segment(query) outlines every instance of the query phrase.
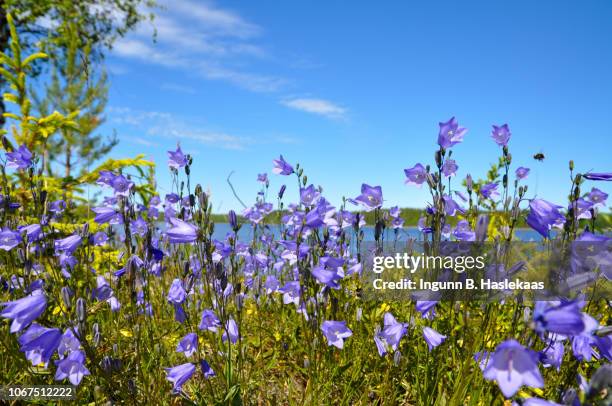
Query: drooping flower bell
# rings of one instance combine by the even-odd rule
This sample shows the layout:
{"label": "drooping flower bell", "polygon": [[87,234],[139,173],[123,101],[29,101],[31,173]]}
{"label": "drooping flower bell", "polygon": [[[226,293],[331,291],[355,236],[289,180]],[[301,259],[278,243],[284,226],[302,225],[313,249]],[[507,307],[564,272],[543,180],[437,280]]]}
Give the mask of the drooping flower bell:
{"label": "drooping flower bell", "polygon": [[507,146],[509,140],[511,136],[511,133],[508,124],[504,124],[500,126],[492,125],[493,129],[491,135],[496,144],[500,146]]}
{"label": "drooping flower bell", "polygon": [[459,126],[457,121],[454,116],[448,121],[439,123],[440,131],[439,129],[438,143],[441,148],[447,149],[463,141],[463,136],[467,133],[468,129]]}
{"label": "drooping flower bell", "polygon": [[504,396],[508,398],[512,396],[519,390],[521,386],[526,385],[531,387],[540,388],[544,386],[544,382],[537,365],[538,357],[534,351],[527,349],[515,340],[511,339],[504,342],[498,346],[488,360],[483,371],[484,378],[488,380],[495,380],[500,388]]}
{"label": "drooping flower bell", "polygon": [[290,175],[295,172],[294,171],[293,167],[288,163],[285,161],[282,155],[281,154],[279,159],[277,159],[273,160],[274,168],[273,166],[272,172],[276,174],[283,175]]}
{"label": "drooping flower bell", "polygon": [[344,344],[344,340],[352,335],[352,331],[347,327],[345,321],[335,321],[327,320],[322,322],[321,329],[324,335],[327,340],[329,346],[334,346],[342,350]]}

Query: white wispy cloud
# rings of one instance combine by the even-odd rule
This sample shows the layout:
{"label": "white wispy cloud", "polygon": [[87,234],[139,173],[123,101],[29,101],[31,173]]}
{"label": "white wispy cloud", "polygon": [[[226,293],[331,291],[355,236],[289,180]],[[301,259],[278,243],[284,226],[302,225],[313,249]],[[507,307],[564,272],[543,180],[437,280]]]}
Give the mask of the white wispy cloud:
{"label": "white wispy cloud", "polygon": [[163,90],[189,94],[196,94],[196,90],[192,87],[175,83],[166,82],[168,83],[162,83],[160,87]]}
{"label": "white wispy cloud", "polygon": [[327,100],[315,98],[296,98],[284,100],[280,103],[290,108],[310,113],[324,116],[330,118],[343,118],[347,112],[347,109]]}
{"label": "white wispy cloud", "polygon": [[135,137],[127,136],[123,138],[130,142],[148,147],[155,147],[159,146],[159,144],[141,137]]}
{"label": "white wispy cloud", "polygon": [[245,20],[236,13],[215,7],[211,4],[181,0],[172,0],[170,4],[174,9],[204,25],[205,29],[209,29],[218,35],[224,35],[233,36],[241,38],[249,38],[259,35],[261,31],[260,27],[252,23]]}
{"label": "white wispy cloud", "polygon": [[[117,107],[113,106],[108,109],[108,116],[110,123],[124,125],[143,132],[146,136],[169,138],[177,141],[186,140],[208,146],[224,149],[237,150],[243,150],[254,144],[277,143],[294,143],[299,141],[291,137],[287,136],[280,137],[260,136],[256,137],[229,134],[222,131],[208,130],[199,123],[195,124],[189,120],[173,114],[165,112],[139,110],[126,107]],[[143,137],[129,136],[124,138],[130,142],[146,146],[157,146],[155,142]]]}
{"label": "white wispy cloud", "polygon": [[173,0],[162,3],[163,8],[157,13],[153,24],[145,23],[141,24],[134,33],[118,41],[112,49],[115,55],[125,58],[136,59],[144,63],[154,64],[170,68],[178,68],[206,79],[225,81],[254,92],[272,92],[280,90],[289,82],[285,79],[274,75],[255,73],[251,62],[267,57],[267,52],[256,42],[262,31],[259,26],[247,21],[234,12],[216,7],[211,4],[185,0]]}

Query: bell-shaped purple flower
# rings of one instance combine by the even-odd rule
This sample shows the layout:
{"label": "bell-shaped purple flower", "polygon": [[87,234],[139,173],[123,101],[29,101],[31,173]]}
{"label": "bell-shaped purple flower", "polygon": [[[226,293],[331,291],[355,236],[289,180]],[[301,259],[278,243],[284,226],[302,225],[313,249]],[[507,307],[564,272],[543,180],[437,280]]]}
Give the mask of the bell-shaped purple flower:
{"label": "bell-shaped purple flower", "polygon": [[467,132],[466,128],[459,127],[457,120],[453,116],[449,121],[445,122],[440,122],[439,125],[440,129],[438,139],[438,143],[440,147],[447,149],[463,141],[463,137]]}
{"label": "bell-shaped purple flower", "polygon": [[59,345],[57,349],[59,357],[64,359],[64,356],[80,349],[81,345],[79,341],[75,336],[72,328],[67,328],[61,338]]}
{"label": "bell-shaped purple flower", "polygon": [[111,207],[107,206],[102,206],[98,207],[91,208],[95,214],[94,221],[99,224],[103,224],[108,223],[113,224],[117,224],[121,223],[121,215],[117,211],[117,210]]}
{"label": "bell-shaped purple flower", "polygon": [[400,217],[392,217],[391,226],[394,229],[401,229],[404,225],[405,220]]}
{"label": "bell-shaped purple flower", "polygon": [[444,194],[443,197],[444,205],[444,209],[447,216],[455,216],[457,212],[463,214],[465,211],[458,203],[454,201],[450,195]]}
{"label": "bell-shaped purple flower", "polygon": [[376,345],[377,349],[378,352],[381,357],[385,355],[387,352],[387,345],[383,336],[381,332],[380,331],[376,331],[374,337],[374,341]]}
{"label": "bell-shaped purple flower", "polygon": [[268,182],[268,178],[267,173],[260,173],[262,174],[258,174],[257,179],[258,182],[265,184]]}
{"label": "bell-shaped purple flower", "polygon": [[418,163],[413,167],[404,170],[405,174],[407,178],[405,182],[407,184],[412,184],[417,186],[420,188],[424,182],[426,182],[427,178],[427,174],[426,169],[422,164]]}
{"label": "bell-shaped purple flower", "polygon": [[417,300],[415,306],[416,310],[421,313],[422,318],[427,318],[431,320],[435,317],[435,307],[439,301],[433,300]]}
{"label": "bell-shaped purple flower", "polygon": [[22,240],[22,239],[19,233],[6,228],[0,232],[0,249],[7,251],[9,251],[16,247]]}
{"label": "bell-shaped purple flower", "polygon": [[90,375],[90,371],[85,366],[85,354],[79,350],[70,353],[66,358],[56,361],[55,361],[57,368],[55,378],[55,380],[62,380],[68,378],[72,385],[78,386],[85,375]]}
{"label": "bell-shaped purple flower", "polygon": [[384,316],[384,327],[381,334],[387,344],[394,350],[396,350],[402,337],[406,334],[408,325],[405,323],[398,322],[391,313],[387,312]]}
{"label": "bell-shaped purple flower", "polygon": [[538,301],[535,306],[533,316],[536,332],[542,334],[546,332],[554,333],[564,335],[575,335],[579,334],[584,330],[585,326],[581,311],[578,303],[573,301],[561,303]]}
{"label": "bell-shaped purple flower", "polygon": [[0,315],[2,317],[13,320],[9,332],[14,333],[21,330],[41,315],[45,311],[47,304],[47,298],[41,290],[35,290],[33,293],[18,300],[0,303],[0,305],[5,306]]}
{"label": "bell-shaped purple flower", "polygon": [[176,349],[176,352],[182,352],[185,356],[189,357],[195,353],[196,353],[198,346],[198,339],[197,334],[193,333],[189,333],[183,337],[179,342]]}
{"label": "bell-shaped purple flower", "polygon": [[195,365],[191,363],[186,363],[170,368],[165,368],[167,375],[167,380],[173,383],[173,392],[180,392],[182,389],[182,385],[192,377],[196,369]]}
{"label": "bell-shaped purple flower", "polygon": [[612,172],[608,173],[595,173],[589,172],[591,173],[584,174],[583,176],[585,179],[599,181],[612,181]]}
{"label": "bell-shaped purple flower", "polygon": [[203,374],[206,379],[216,376],[215,372],[206,360],[201,360],[200,362],[200,366]]}
{"label": "bell-shaped purple flower", "polygon": [[329,346],[334,346],[342,350],[344,343],[344,339],[352,336],[352,332],[346,325],[346,321],[335,321],[327,320],[322,322],[321,329],[324,335],[327,340]]}
{"label": "bell-shaped purple flower", "polygon": [[67,237],[59,240],[55,240],[54,244],[56,252],[61,252],[72,253],[78,248],[82,241],[81,235],[76,234]]}
{"label": "bell-shaped purple flower", "polygon": [[62,334],[60,330],[56,328],[48,328],[40,326],[36,323],[32,323],[28,329],[19,337],[18,341],[20,345],[20,351],[24,352],[28,360],[35,366],[42,363],[46,365],[49,361],[55,351],[57,350],[62,338]]}
{"label": "bell-shaped purple flower", "polygon": [[371,186],[364,183],[361,187],[361,194],[357,197],[355,199],[358,203],[362,205],[366,211],[371,211],[382,206],[383,201],[382,190],[381,186]]}
{"label": "bell-shaped purple flower", "polygon": [[441,169],[444,176],[448,178],[454,176],[455,176],[456,173],[458,169],[458,165],[457,165],[455,160],[451,159],[448,159],[444,161],[444,162]]}
{"label": "bell-shaped purple flower", "polygon": [[293,167],[288,163],[285,161],[282,155],[281,154],[279,159],[277,159],[273,160],[273,164],[274,166],[272,170],[273,173],[281,175],[290,175],[295,172],[294,171]]}
{"label": "bell-shaped purple flower", "polygon": [[60,199],[52,202],[49,205],[49,211],[57,215],[57,214],[61,214],[66,208],[66,203],[65,201]]}
{"label": "bell-shaped purple flower", "polygon": [[168,219],[168,220],[172,226],[171,228],[167,229],[166,234],[168,237],[170,243],[190,243],[196,241],[198,237],[198,231],[197,227],[187,222],[172,217]]}
{"label": "bell-shaped purple flower", "polygon": [[515,172],[516,177],[520,180],[523,179],[527,178],[528,174],[529,176],[530,169],[525,167],[518,167]]}
{"label": "bell-shaped purple flower", "polygon": [[220,321],[213,311],[209,309],[205,309],[202,313],[201,320],[199,326],[198,326],[200,330],[208,330],[214,332],[216,332],[219,326],[221,326]]}
{"label": "bell-shaped purple flower", "polygon": [[500,126],[492,125],[493,128],[491,136],[498,146],[506,146],[511,136],[511,132],[510,132],[508,124],[504,124]]}
{"label": "bell-shaped purple flower", "polygon": [[167,151],[168,157],[169,157],[168,162],[168,166],[171,168],[178,169],[187,166],[187,158],[182,151],[178,145],[176,151]]}
{"label": "bell-shaped purple flower", "polygon": [[578,219],[589,219],[593,216],[591,214],[591,210],[593,207],[593,203],[582,198],[579,198],[573,202],[570,202],[568,209],[575,209],[574,216]]}
{"label": "bell-shaped purple flower", "polygon": [[468,221],[466,220],[460,220],[453,231],[453,235],[457,240],[464,241],[475,241],[476,233],[472,230]]}
{"label": "bell-shaped purple flower", "polygon": [[546,346],[544,350],[540,354],[541,361],[544,367],[554,367],[559,372],[563,358],[565,350],[563,341],[550,341]]}
{"label": "bell-shaped purple flower", "polygon": [[279,291],[280,283],[277,278],[273,275],[269,275],[266,279],[264,285],[265,290],[266,288],[266,293],[269,294]]}
{"label": "bell-shaped purple flower", "polygon": [[12,152],[8,152],[6,155],[7,161],[7,167],[17,169],[28,169],[32,164],[32,160],[33,156],[24,143],[18,149]]}
{"label": "bell-shaped purple flower", "polygon": [[338,269],[327,269],[323,266],[318,265],[312,268],[311,272],[313,277],[320,283],[334,289],[340,289],[339,281],[342,279],[342,275],[338,271]]}
{"label": "bell-shaped purple flower", "polygon": [[424,339],[427,344],[430,351],[444,342],[446,338],[446,336],[439,333],[433,329],[429,327],[423,327],[423,335]]}
{"label": "bell-shaped purple flower", "polygon": [[[20,234],[25,232],[26,236],[28,242],[33,242],[37,241],[40,237],[42,233],[42,229],[40,224],[32,224],[30,225],[24,226],[20,226],[19,229]],[[1,241],[1,236],[0,239]]]}
{"label": "bell-shaped purple flower", "polygon": [[167,295],[167,300],[172,303],[176,304],[180,304],[184,302],[186,298],[187,294],[180,279],[176,278],[173,281],[170,287],[169,291]]}
{"label": "bell-shaped purple flower", "polygon": [[115,176],[112,180],[111,185],[114,190],[115,196],[127,196],[134,185],[134,183],[130,181],[125,177],[121,174]]}
{"label": "bell-shaped purple flower", "polygon": [[239,335],[238,327],[236,323],[233,319],[230,318],[227,322],[225,328],[225,330],[222,336],[222,340],[225,341],[229,339],[232,344],[234,344],[238,341]]}
{"label": "bell-shaped purple flower", "polygon": [[108,240],[108,236],[105,232],[99,231],[94,234],[91,238],[92,238],[92,243],[96,246],[100,246],[105,245]]}
{"label": "bell-shaped purple flower", "polygon": [[320,196],[320,192],[316,189],[314,185],[310,184],[308,187],[300,189],[300,199],[301,203],[307,206],[311,206],[317,201]]}
{"label": "bell-shaped purple flower", "polygon": [[526,385],[531,387],[540,388],[544,386],[544,382],[537,365],[538,357],[534,351],[527,349],[515,340],[511,339],[504,342],[498,346],[490,357],[483,372],[484,378],[488,380],[495,380],[500,388],[505,397],[510,398],[519,390],[521,386]]}
{"label": "bell-shaped purple flower", "polygon": [[498,190],[497,192],[498,183],[496,182],[491,182],[493,183],[488,183],[480,187],[480,194],[485,198],[495,199],[499,197],[500,196]]}
{"label": "bell-shaped purple flower", "polygon": [[295,305],[299,305],[301,289],[299,281],[289,281],[281,288],[279,290],[283,295],[283,303],[285,304],[294,303]]}
{"label": "bell-shaped purple flower", "polygon": [[147,224],[142,217],[139,216],[136,220],[131,221],[130,226],[130,230],[133,235],[138,235],[142,237],[143,237],[147,234],[148,228]]}
{"label": "bell-shaped purple flower", "polygon": [[593,203],[593,207],[604,207],[607,199],[609,195],[602,191],[597,188],[592,188],[590,193],[587,195],[587,199],[591,202]]}
{"label": "bell-shaped purple flower", "polygon": [[549,233],[552,227],[557,227],[562,226],[565,222],[565,216],[559,212],[560,206],[554,204],[542,199],[534,199],[529,203],[530,211],[527,218],[527,224],[535,230],[545,238],[549,238]]}

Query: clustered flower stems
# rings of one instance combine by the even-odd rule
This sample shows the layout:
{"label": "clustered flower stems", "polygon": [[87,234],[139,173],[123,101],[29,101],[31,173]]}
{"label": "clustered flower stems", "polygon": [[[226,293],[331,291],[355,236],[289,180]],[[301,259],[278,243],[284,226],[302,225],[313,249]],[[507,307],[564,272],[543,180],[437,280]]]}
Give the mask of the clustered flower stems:
{"label": "clustered flower stems", "polygon": [[[482,380],[476,366],[489,358],[465,359],[465,353],[494,349],[504,335],[519,338],[528,333],[523,345],[509,341],[507,347],[520,353],[551,332],[543,321],[555,307],[534,310],[535,329],[525,326],[519,316],[526,307],[521,303],[475,305],[459,302],[425,304],[364,302],[359,296],[360,280],[350,273],[361,264],[351,243],[354,238],[358,252],[364,235],[360,215],[345,210],[346,203],[355,203],[372,212],[375,220],[374,243],[378,251],[383,248],[385,227],[396,223],[397,208],[382,213],[382,190],[363,184],[361,196],[344,201],[338,214],[321,195],[322,189],[309,186],[303,170],[283,169],[298,176],[301,201],[282,213],[280,235],[271,234],[265,216],[273,210],[266,200],[267,178],[254,206],[244,211],[246,223],[240,224],[234,211],[228,215],[229,232],[224,241],[215,240],[211,200],[199,185],[189,192],[191,158],[178,149],[170,154],[172,164],[184,169],[186,181],[179,181],[179,172],[173,169],[175,189],[168,194],[162,207],[158,198],[139,203],[129,176],[118,173],[102,172],[99,182],[114,192],[105,205],[94,209],[95,222],[64,230],[55,228],[65,210],[56,210],[39,236],[20,240],[22,251],[38,253],[32,262],[59,264],[62,272],[27,274],[22,288],[8,289],[9,299],[17,300],[42,281],[42,294],[58,306],[64,321],[41,315],[35,322],[65,330],[61,340],[78,340],[69,355],[84,374],[74,378],[81,386],[93,378],[98,388],[93,393],[97,398],[143,400],[145,386],[167,377],[177,395],[193,400],[244,400],[257,379],[262,379],[258,357],[268,344],[269,356],[281,358],[267,372],[289,371],[287,363],[302,360],[304,386],[296,390],[301,400],[317,404],[328,396],[365,401],[388,398],[407,399],[426,405],[443,396],[458,404],[467,396],[476,399],[499,399],[500,394]],[[444,224],[460,207],[449,197],[451,189],[439,181],[432,182],[435,203],[428,212],[431,228],[423,227],[424,241],[437,225],[442,243]],[[345,385],[364,379],[370,389],[365,399],[332,383],[331,376],[341,376],[348,371],[360,372]],[[457,239],[486,239],[487,232],[483,214],[475,215],[476,231],[460,223],[449,233]],[[169,335],[184,336],[177,348],[196,363],[180,363],[164,339]],[[384,316],[384,325],[373,330],[382,362],[370,357],[372,327]],[[580,367],[562,375],[559,387],[564,388],[579,371],[588,374],[579,361],[571,361]],[[14,248],[7,246],[8,268],[13,272],[19,268]],[[443,178],[442,165],[452,155],[439,150],[439,171],[431,178]],[[526,190],[519,188],[510,209],[516,213]],[[553,210],[551,219],[536,217],[532,223],[539,228],[544,220],[557,225],[558,217]],[[250,226],[252,241],[243,244],[238,231]],[[13,207],[4,226],[19,227]],[[62,258],[45,256],[45,245],[52,245]],[[606,344],[595,340],[592,344],[605,359]],[[381,372],[363,375],[362,362]],[[164,210],[165,231],[159,230],[159,208]],[[506,357],[506,349],[501,344],[491,357]],[[119,371],[126,378],[125,385],[116,385]],[[525,355],[528,369],[535,367],[530,355]],[[165,365],[167,373],[156,372],[153,366]],[[441,383],[445,380],[453,389],[451,396]],[[540,349],[545,353],[553,345],[547,341]],[[436,350],[439,345],[449,345],[446,353]],[[103,233],[103,245],[92,244]],[[568,314],[572,317],[580,308],[577,304]],[[509,388],[501,386],[504,396],[510,396]],[[5,162],[13,163],[18,157],[10,155]],[[46,202],[49,207],[71,206]],[[11,353],[20,348],[7,343]],[[203,310],[201,324],[194,321]],[[477,384],[478,393],[466,389]],[[396,321],[391,310],[405,321]],[[484,368],[485,380],[492,372]],[[109,255],[119,252],[118,261]],[[282,193],[277,206],[282,210]],[[94,231],[103,224],[106,231]],[[5,317],[18,317],[3,311]],[[377,392],[376,379],[382,384]],[[406,365],[418,365],[410,371]]]}
{"label": "clustered flower stems", "polygon": [[[231,210],[225,224],[214,224],[211,197],[198,183],[192,190],[192,157],[180,150],[167,151],[173,186],[162,195],[155,190],[154,179],[130,173],[125,165],[115,163],[95,172],[94,180],[105,193],[103,200],[95,202],[91,216],[83,215],[77,195],[53,188],[53,179],[40,177],[43,142],[9,144],[6,138],[0,164],[0,336],[0,384],[44,384],[69,383],[78,386],[78,402],[189,404],[291,403],[302,404],[501,404],[508,399],[520,404],[552,401],[565,404],[606,404],[612,391],[603,387],[612,355],[608,303],[601,300],[554,300],[529,303],[517,299],[494,303],[427,300],[386,301],[364,297],[363,264],[370,253],[363,214],[349,210],[353,205],[374,216],[373,243],[375,252],[382,252],[388,244],[386,230],[404,228],[398,206],[384,210],[382,187],[363,184],[359,196],[343,200],[338,209],[325,199],[322,188],[311,185],[302,165],[293,166],[281,156],[273,161],[273,174],[297,177],[298,199],[292,204],[283,185],[276,196],[280,226],[271,225],[274,205],[268,201],[270,181],[265,173],[257,177],[262,187],[253,204],[238,215]],[[584,194],[584,182],[612,180],[611,173],[572,174],[568,210],[542,199],[527,197],[528,168],[517,168],[511,181],[508,125],[493,126],[492,138],[501,148],[501,157],[483,182],[465,178],[467,197],[450,183],[458,170],[453,149],[467,132],[454,118],[440,124],[434,168],[420,164],[405,170],[408,184],[428,185],[432,199],[419,222],[419,242],[425,243],[429,254],[438,253],[445,241],[471,241],[476,247],[496,243],[502,259],[515,235],[515,228],[522,216],[551,250],[558,244],[610,242],[608,235],[594,233],[593,218],[608,198],[599,188]],[[28,124],[28,134],[40,134],[45,123]]]}

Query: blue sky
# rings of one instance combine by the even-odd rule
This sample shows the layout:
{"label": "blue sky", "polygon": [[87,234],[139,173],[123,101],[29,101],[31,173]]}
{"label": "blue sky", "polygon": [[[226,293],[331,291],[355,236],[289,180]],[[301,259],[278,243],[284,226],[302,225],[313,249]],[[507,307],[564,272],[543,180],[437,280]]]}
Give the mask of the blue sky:
{"label": "blue sky", "polygon": [[[537,196],[562,204],[569,187],[567,161],[574,158],[578,171],[612,171],[610,155],[612,100],[612,3],[605,1],[481,1],[383,2],[281,2],[277,1],[223,2],[172,0],[156,13],[157,40],[153,42],[151,25],[146,23],[117,43],[107,62],[111,83],[109,110],[102,130],[109,133],[116,130],[121,142],[113,154],[120,157],[144,153],[157,163],[161,191],[168,190],[167,151],[180,142],[183,150],[194,155],[193,179],[212,191],[215,212],[241,208],[224,179],[232,171],[236,189],[244,201],[252,202],[258,189],[257,173],[270,172],[272,159],[282,153],[289,162],[302,164],[311,182],[321,186],[332,204],[359,194],[361,182],[382,186],[386,206],[423,207],[427,199],[427,191],[404,185],[403,168],[432,162],[439,122],[456,116],[460,124],[470,129],[463,143],[453,148],[461,179],[468,173],[482,177],[501,151],[490,138],[491,125],[508,123],[513,134],[510,145],[515,164],[533,168],[528,183]],[[295,179],[271,175],[271,188],[275,191],[285,182],[295,189]],[[539,164],[530,157],[541,150],[548,158]]]}

